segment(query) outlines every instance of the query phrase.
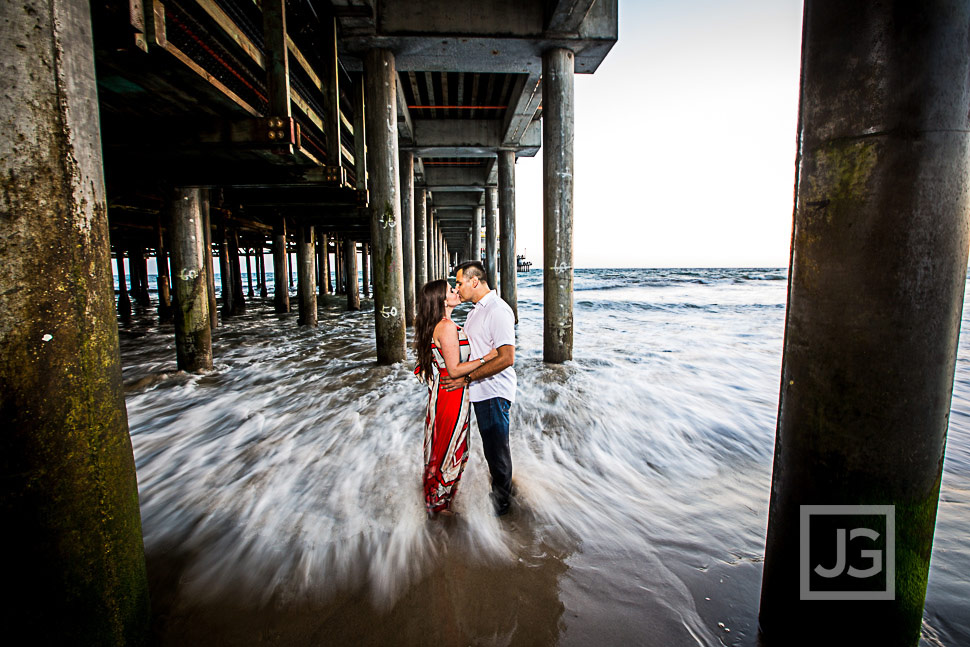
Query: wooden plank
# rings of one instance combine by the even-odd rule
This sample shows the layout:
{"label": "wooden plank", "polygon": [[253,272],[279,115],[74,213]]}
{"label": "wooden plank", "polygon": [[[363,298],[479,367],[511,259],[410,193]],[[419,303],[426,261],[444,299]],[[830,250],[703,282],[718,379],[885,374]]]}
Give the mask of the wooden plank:
{"label": "wooden plank", "polygon": [[172,55],[198,74],[252,116],[257,117],[263,116],[261,113],[251,106],[213,76],[211,75],[184,53],[170,43],[166,41],[163,49]]}
{"label": "wooden plank", "polygon": [[262,69],[266,67],[263,55],[257,46],[244,34],[230,17],[212,0],[196,0],[197,3],[250,58]]}
{"label": "wooden plank", "polygon": [[354,157],[350,150],[346,148],[342,143],[341,146],[341,153],[344,158],[346,158],[350,166],[354,166],[355,162]]}
{"label": "wooden plank", "polygon": [[324,92],[323,83],[319,76],[315,73],[310,64],[289,35],[286,36],[287,48],[297,62],[307,74],[314,86],[322,93]]}
{"label": "wooden plank", "polygon": [[355,135],[354,134],[354,129],[352,123],[348,120],[343,111],[340,111],[340,119],[342,124],[348,131],[351,136]]}
{"label": "wooden plank", "polygon": [[320,115],[319,115],[310,107],[308,102],[297,92],[294,89],[290,94],[291,101],[304,113],[317,128],[324,132],[324,123]]}

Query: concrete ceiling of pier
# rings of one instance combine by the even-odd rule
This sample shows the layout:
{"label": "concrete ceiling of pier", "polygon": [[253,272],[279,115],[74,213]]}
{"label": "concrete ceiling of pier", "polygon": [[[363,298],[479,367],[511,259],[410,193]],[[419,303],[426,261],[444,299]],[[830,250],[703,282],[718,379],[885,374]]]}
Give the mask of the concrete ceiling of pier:
{"label": "concrete ceiling of pier", "polygon": [[362,56],[373,47],[394,51],[398,77],[398,120],[401,149],[415,153],[415,183],[428,188],[437,217],[453,251],[463,248],[486,187],[497,185],[496,152],[511,149],[519,156],[535,156],[541,145],[541,54],[551,47],[565,47],[575,52],[576,73],[594,73],[617,39],[617,0],[479,0],[470,3],[447,0],[330,0],[338,23],[340,58],[347,69],[362,70]]}

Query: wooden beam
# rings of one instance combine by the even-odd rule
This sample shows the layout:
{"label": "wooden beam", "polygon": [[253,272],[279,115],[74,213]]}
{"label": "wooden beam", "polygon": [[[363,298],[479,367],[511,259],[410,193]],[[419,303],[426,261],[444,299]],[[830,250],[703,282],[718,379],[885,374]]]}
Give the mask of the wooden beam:
{"label": "wooden beam", "polygon": [[322,17],[321,24],[323,31],[323,41],[320,47],[320,52],[323,63],[323,74],[324,84],[322,88],[324,113],[322,130],[325,138],[325,150],[328,158],[327,164],[341,166],[340,136],[339,77],[336,26],[336,20],[332,17]]}
{"label": "wooden beam", "polygon": [[[286,45],[286,24],[284,0],[262,0],[264,41],[266,55],[267,86],[269,93],[269,116],[291,117],[288,52]],[[292,145],[287,144],[279,150],[285,153],[292,153],[293,149]]]}

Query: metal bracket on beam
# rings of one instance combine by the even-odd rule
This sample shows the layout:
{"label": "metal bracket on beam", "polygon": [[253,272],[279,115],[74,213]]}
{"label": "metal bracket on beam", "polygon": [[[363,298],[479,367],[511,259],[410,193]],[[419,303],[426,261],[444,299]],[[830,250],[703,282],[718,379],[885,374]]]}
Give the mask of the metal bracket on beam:
{"label": "metal bracket on beam", "polygon": [[299,144],[299,126],[292,117],[283,117],[273,116],[269,117],[217,122],[209,126],[203,126],[198,133],[198,143],[251,148],[285,148],[288,144]]}

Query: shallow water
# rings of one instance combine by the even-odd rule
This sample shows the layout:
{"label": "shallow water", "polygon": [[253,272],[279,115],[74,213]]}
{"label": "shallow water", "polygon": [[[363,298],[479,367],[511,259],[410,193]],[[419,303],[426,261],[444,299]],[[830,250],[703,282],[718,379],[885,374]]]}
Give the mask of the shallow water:
{"label": "shallow water", "polygon": [[[509,518],[493,518],[487,500],[487,474],[475,425],[469,436],[473,451],[455,504],[460,517],[444,523],[425,520],[420,481],[422,422],[426,391],[410,374],[410,365],[379,367],[374,363],[373,312],[344,313],[342,298],[330,297],[321,305],[319,329],[299,330],[294,315],[277,316],[257,299],[245,315],[222,325],[214,334],[215,370],[199,377],[176,373],[171,327],[154,328],[146,315],[121,331],[123,365],[155,610],[164,644],[316,644],[321,643],[408,644],[438,640],[448,644],[516,645],[531,644],[754,645],[778,396],[786,285],[785,270],[700,270],[576,270],[574,361],[558,367],[542,364],[541,274],[519,275],[518,396],[512,411],[512,448],[519,507]],[[970,644],[970,420],[970,336],[962,335],[924,627],[924,645]]]}

